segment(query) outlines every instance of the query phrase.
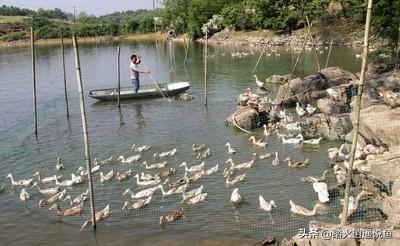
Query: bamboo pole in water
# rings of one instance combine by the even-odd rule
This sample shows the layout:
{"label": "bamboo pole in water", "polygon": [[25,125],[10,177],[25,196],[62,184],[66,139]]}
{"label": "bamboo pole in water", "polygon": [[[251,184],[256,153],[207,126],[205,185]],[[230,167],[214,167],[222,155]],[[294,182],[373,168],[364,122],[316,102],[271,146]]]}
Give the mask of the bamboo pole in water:
{"label": "bamboo pole in water", "polygon": [[328,66],[329,61],[332,47],[333,43],[333,37],[330,42],[330,44],[327,58],[325,66],[326,69]]}
{"label": "bamboo pole in water", "polygon": [[31,46],[32,66],[32,73],[33,93],[33,120],[35,136],[37,137],[38,136],[37,121],[37,107],[36,88],[36,78],[35,59],[35,51],[34,36],[34,32],[33,21],[32,19],[31,34]]}
{"label": "bamboo pole in water", "polygon": [[118,87],[117,85],[118,89],[117,87],[118,93],[118,106],[120,109],[120,47],[118,44],[117,51],[117,81]]}
{"label": "bamboo pole in water", "polygon": [[188,55],[189,48],[190,44],[190,38],[186,44],[186,39],[184,39],[185,49],[185,55],[184,62],[184,66],[186,66]]}
{"label": "bamboo pole in water", "polygon": [[69,117],[69,110],[68,97],[67,93],[66,78],[65,60],[65,52],[64,45],[63,34],[61,30],[60,32],[61,44],[62,62],[63,72],[64,90],[65,99],[66,107],[66,115],[68,119]]}
{"label": "bamboo pole in water", "polygon": [[306,16],[307,25],[309,30],[311,40],[313,47],[314,54],[316,59],[318,71],[319,73],[321,70],[320,64],[317,52],[315,45],[315,44],[311,30],[311,26],[307,15]]}
{"label": "bamboo pole in water", "polygon": [[76,74],[78,83],[80,103],[80,107],[82,123],[82,127],[83,133],[84,143],[85,159],[88,176],[89,188],[90,203],[91,211],[92,225],[94,230],[96,230],[95,210],[94,201],[93,187],[92,178],[90,155],[89,144],[88,132],[86,115],[83,91],[82,79],[80,65],[79,52],[77,40],[75,36],[72,37],[75,57]]}
{"label": "bamboo pole in water", "polygon": [[368,7],[366,21],[365,32],[364,37],[363,58],[360,77],[360,80],[358,84],[358,91],[356,99],[356,103],[354,111],[355,113],[355,121],[353,131],[352,144],[351,148],[349,165],[348,170],[344,200],[343,211],[342,213],[343,215],[341,219],[341,225],[343,226],[346,224],[348,212],[350,187],[352,177],[354,158],[355,160],[355,153],[358,139],[359,131],[359,123],[361,107],[362,96],[364,83],[365,73],[367,68],[367,64],[369,41],[369,35],[371,19],[371,13],[373,0],[368,0]]}
{"label": "bamboo pole in water", "polygon": [[204,56],[204,92],[205,105],[206,107],[208,103],[207,92],[207,59],[208,39],[208,29],[206,29],[205,38]]}
{"label": "bamboo pole in water", "polygon": [[253,69],[253,73],[254,73],[263,55],[264,54],[267,47],[267,44],[264,45],[266,46],[264,46],[260,55],[256,63],[254,68]]}

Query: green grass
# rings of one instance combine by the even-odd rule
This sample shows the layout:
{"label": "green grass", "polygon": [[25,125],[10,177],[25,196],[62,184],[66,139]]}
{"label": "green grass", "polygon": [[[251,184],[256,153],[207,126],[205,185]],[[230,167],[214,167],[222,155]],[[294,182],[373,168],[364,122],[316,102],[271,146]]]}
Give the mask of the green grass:
{"label": "green grass", "polygon": [[30,18],[26,16],[1,16],[0,14],[0,24],[16,23],[20,23],[24,21],[24,20]]}

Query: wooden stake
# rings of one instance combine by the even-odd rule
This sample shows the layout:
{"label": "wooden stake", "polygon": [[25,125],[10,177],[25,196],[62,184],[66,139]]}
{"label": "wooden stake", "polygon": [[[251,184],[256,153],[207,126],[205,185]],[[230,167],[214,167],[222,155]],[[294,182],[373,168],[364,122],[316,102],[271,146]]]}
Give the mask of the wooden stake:
{"label": "wooden stake", "polygon": [[332,37],[330,44],[327,58],[325,66],[326,69],[327,67],[329,62],[332,46],[333,42],[333,38]]}
{"label": "wooden stake", "polygon": [[65,55],[64,44],[62,31],[60,31],[61,42],[62,60],[63,73],[64,87],[64,91],[66,107],[66,115],[68,119],[69,117],[69,108],[68,99],[66,83],[66,77],[65,60]]}
{"label": "wooden stake", "polygon": [[318,71],[319,73],[321,70],[319,60],[317,52],[314,41],[313,36],[311,32],[311,26],[309,22],[308,16],[306,14],[306,19],[310,35],[311,41],[313,46],[314,54],[316,59]]}
{"label": "wooden stake", "polygon": [[365,73],[367,68],[367,64],[369,41],[369,35],[371,19],[371,12],[373,0],[368,0],[368,7],[366,21],[365,32],[364,37],[363,58],[361,70],[360,79],[358,86],[358,92],[356,100],[355,111],[355,122],[353,130],[353,134],[349,165],[344,199],[344,203],[341,221],[341,225],[343,226],[346,224],[348,212],[349,200],[350,187],[352,178],[353,166],[357,144],[359,132],[359,123],[361,107],[362,96],[364,83]]}
{"label": "wooden stake", "polygon": [[117,87],[118,93],[118,106],[120,109],[120,47],[118,44],[117,51],[117,81],[118,87],[117,85],[118,89]]}
{"label": "wooden stake", "polygon": [[80,65],[79,53],[77,40],[75,36],[72,36],[75,57],[76,73],[79,91],[80,103],[80,107],[82,123],[83,136],[84,140],[84,144],[85,158],[88,176],[90,203],[91,210],[92,224],[94,231],[96,230],[95,210],[94,201],[93,187],[92,178],[90,155],[89,144],[88,132],[86,115],[84,99],[83,92],[83,88],[81,72]]}
{"label": "wooden stake", "polygon": [[35,60],[35,51],[34,36],[34,32],[33,21],[32,19],[31,36],[31,46],[32,66],[32,73],[33,93],[33,113],[34,119],[33,117],[34,128],[34,132],[36,137],[38,136],[37,121],[37,107],[36,88],[36,79]]}
{"label": "wooden stake", "polygon": [[267,44],[264,45],[266,46],[264,46],[260,55],[256,64],[255,63],[255,67],[253,69],[253,75],[255,71],[263,55],[264,54],[267,47]]}
{"label": "wooden stake", "polygon": [[204,56],[204,92],[205,105],[206,107],[208,103],[207,92],[207,59],[208,51],[207,53],[208,45],[208,29],[206,29],[205,38]]}
{"label": "wooden stake", "polygon": [[400,69],[400,24],[399,22],[398,37],[396,48],[396,57],[397,69]]}

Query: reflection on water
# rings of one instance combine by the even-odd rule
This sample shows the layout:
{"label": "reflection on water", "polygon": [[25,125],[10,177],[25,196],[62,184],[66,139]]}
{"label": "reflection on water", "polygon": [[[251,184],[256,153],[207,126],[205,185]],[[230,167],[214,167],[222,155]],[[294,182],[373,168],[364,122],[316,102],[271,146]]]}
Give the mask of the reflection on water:
{"label": "reflection on water", "polygon": [[[334,197],[329,205],[332,213],[309,218],[290,218],[289,213],[289,198],[308,208],[312,207],[317,198],[309,184],[301,182],[300,176],[320,175],[327,166],[326,149],[338,144],[334,142],[326,142],[316,148],[296,148],[283,144],[274,136],[267,138],[268,146],[267,150],[254,149],[248,140],[249,136],[224,126],[224,120],[236,108],[236,96],[249,87],[255,90],[255,83],[252,71],[260,53],[260,48],[248,47],[209,46],[208,75],[208,107],[204,108],[202,45],[190,43],[187,67],[183,66],[186,51],[182,43],[160,42],[121,42],[121,57],[129,57],[136,48],[143,57],[157,82],[191,81],[190,93],[196,99],[188,102],[162,100],[122,101],[120,110],[115,102],[99,103],[87,97],[87,111],[91,156],[102,159],[132,154],[131,145],[149,144],[153,146],[151,151],[143,154],[141,161],[153,162],[153,153],[177,148],[177,155],[168,161],[168,165],[178,170],[171,179],[175,180],[183,176],[183,170],[177,166],[184,161],[190,164],[198,163],[190,148],[193,143],[206,143],[211,149],[211,156],[206,162],[207,168],[220,163],[220,170],[218,174],[205,177],[201,182],[193,184],[192,189],[203,183],[208,196],[205,202],[187,208],[187,217],[179,222],[168,224],[164,231],[157,223],[162,214],[181,207],[179,196],[162,197],[159,193],[155,194],[151,203],[146,208],[123,214],[120,209],[125,200],[121,195],[125,188],[139,189],[133,180],[100,184],[98,175],[93,175],[97,209],[110,204],[111,216],[99,224],[99,232],[95,238],[89,231],[79,232],[79,227],[89,215],[87,206],[82,217],[60,218],[45,209],[39,209],[36,205],[41,196],[35,190],[28,188],[33,198],[24,205],[18,198],[20,189],[10,188],[8,180],[0,179],[0,183],[6,184],[7,192],[1,194],[0,206],[4,212],[0,214],[0,242],[9,245],[29,244],[37,242],[43,245],[53,245],[60,241],[74,245],[88,242],[92,245],[115,245],[136,243],[142,245],[172,245],[193,243],[208,244],[224,242],[230,245],[239,244],[249,238],[251,242],[267,235],[289,236],[308,224],[309,219],[319,219],[332,222],[337,220],[339,200]],[[67,178],[80,167],[84,166],[82,135],[79,102],[73,64],[73,53],[71,47],[65,48],[70,108],[70,119],[65,116],[64,90],[60,51],[58,46],[47,47],[38,47],[38,110],[39,142],[35,141],[32,132],[30,72],[29,48],[7,49],[0,50],[0,89],[3,93],[0,102],[0,178],[12,173],[18,179],[29,178],[35,170],[47,177],[56,173]],[[290,156],[295,160],[309,158],[311,165],[304,169],[289,172],[285,164],[272,169],[271,160],[257,161],[254,167],[247,172],[246,180],[239,187],[245,202],[235,209],[228,200],[232,190],[225,187],[225,181],[221,175],[227,155],[225,147],[227,141],[240,151],[233,157],[235,162],[242,162],[250,159],[253,152],[279,152],[280,156]],[[91,89],[108,88],[116,85],[115,56],[115,43],[99,45],[81,45],[81,66],[85,94]],[[290,72],[297,54],[279,47],[280,57],[262,57],[257,69],[257,76],[262,80],[273,74],[285,74]],[[347,48],[335,48],[332,53],[330,65],[339,65],[354,72],[359,70],[360,61],[354,61],[355,50]],[[313,52],[306,52],[296,73],[300,77],[316,71],[315,60]],[[276,201],[278,208],[269,215],[257,207],[259,194]],[[132,168],[134,174],[143,171],[138,163],[128,166],[113,161],[103,167],[105,173],[112,169],[116,172]],[[129,75],[129,59],[121,63],[121,86],[131,86]],[[232,52],[253,50],[254,55],[238,59],[231,56]],[[62,156],[66,163],[65,170],[55,171],[56,156]],[[86,185],[80,185],[67,190],[74,197],[86,190]],[[153,84],[149,76],[143,76],[140,83]],[[261,129],[254,132],[257,139],[264,137]],[[321,54],[321,61],[326,58],[326,54]],[[65,209],[69,204],[61,203]],[[25,207],[31,212],[27,215]]]}
{"label": "reflection on water", "polygon": [[134,109],[137,122],[137,130],[139,130],[145,126],[146,124],[144,118],[142,114],[142,105],[140,104],[134,104],[133,107]]}

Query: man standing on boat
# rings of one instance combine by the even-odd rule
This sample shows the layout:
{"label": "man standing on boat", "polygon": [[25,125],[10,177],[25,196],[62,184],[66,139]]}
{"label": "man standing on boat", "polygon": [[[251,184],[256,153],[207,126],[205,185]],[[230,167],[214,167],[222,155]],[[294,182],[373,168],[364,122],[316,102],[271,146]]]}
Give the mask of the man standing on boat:
{"label": "man standing on boat", "polygon": [[139,74],[141,73],[150,74],[150,71],[146,70],[139,70],[137,65],[141,63],[141,57],[134,54],[130,57],[131,59],[130,65],[131,75],[131,79],[133,86],[133,88],[136,94],[138,93],[140,85],[139,82]]}

